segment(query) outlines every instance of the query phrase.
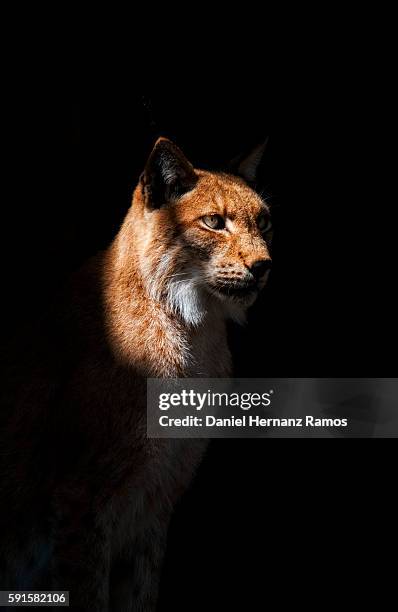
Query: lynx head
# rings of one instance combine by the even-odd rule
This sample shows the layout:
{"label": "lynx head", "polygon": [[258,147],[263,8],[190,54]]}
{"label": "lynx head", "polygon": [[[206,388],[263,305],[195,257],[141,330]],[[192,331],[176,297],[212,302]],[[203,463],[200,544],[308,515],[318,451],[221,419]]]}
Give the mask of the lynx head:
{"label": "lynx head", "polygon": [[159,138],[154,147],[135,193],[133,208],[135,225],[139,224],[139,249],[142,272],[149,292],[156,299],[164,301],[170,309],[192,325],[200,323],[208,310],[216,305],[238,320],[246,308],[252,304],[267,281],[271,264],[269,245],[271,238],[270,210],[266,204],[247,183],[253,179],[263,151],[261,146],[238,165],[242,177],[195,169],[178,148],[168,140]]}

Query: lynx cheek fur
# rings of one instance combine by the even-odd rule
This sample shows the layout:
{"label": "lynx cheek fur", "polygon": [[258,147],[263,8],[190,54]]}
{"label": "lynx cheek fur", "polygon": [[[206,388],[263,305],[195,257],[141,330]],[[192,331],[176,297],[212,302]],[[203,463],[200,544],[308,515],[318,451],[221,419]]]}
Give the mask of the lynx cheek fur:
{"label": "lynx cheek fur", "polygon": [[[4,534],[0,548],[1,557],[6,560],[1,568],[3,588],[39,588],[69,590],[72,606],[91,611],[120,611],[149,612],[155,610],[159,577],[169,520],[177,499],[188,485],[206,447],[201,440],[155,440],[146,438],[145,377],[228,377],[231,373],[231,360],[226,337],[226,318],[241,320],[268,278],[270,225],[268,208],[244,180],[230,175],[195,170],[174,143],[160,138],[154,148],[134,194],[133,203],[113,244],[84,267],[41,331],[40,340],[25,360],[25,368],[13,396],[7,395],[6,424],[2,432],[1,500],[1,518]],[[257,150],[240,169],[251,174],[260,154]]]}

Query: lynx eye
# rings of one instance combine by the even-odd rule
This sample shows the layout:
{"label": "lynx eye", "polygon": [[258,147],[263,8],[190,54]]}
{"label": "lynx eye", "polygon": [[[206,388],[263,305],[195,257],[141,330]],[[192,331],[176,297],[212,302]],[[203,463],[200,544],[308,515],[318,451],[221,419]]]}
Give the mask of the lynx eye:
{"label": "lynx eye", "polygon": [[272,228],[272,224],[269,218],[264,216],[260,217],[260,218],[258,222],[258,226],[261,232],[265,233],[269,232]]}
{"label": "lynx eye", "polygon": [[214,215],[210,215],[202,217],[202,219],[205,225],[214,230],[221,230],[225,228],[225,222],[222,216],[216,214]]}

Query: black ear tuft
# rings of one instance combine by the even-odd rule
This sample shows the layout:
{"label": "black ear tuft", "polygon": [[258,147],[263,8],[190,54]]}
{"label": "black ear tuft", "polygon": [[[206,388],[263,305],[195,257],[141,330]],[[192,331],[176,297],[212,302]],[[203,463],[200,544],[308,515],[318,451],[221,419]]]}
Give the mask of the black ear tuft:
{"label": "black ear tuft", "polygon": [[141,181],[147,206],[151,208],[158,208],[176,199],[194,188],[198,179],[193,167],[178,147],[168,139],[160,138],[155,144],[147,163],[144,172],[141,177]]}
{"label": "black ear tuft", "polygon": [[247,155],[241,155],[235,158],[230,164],[230,170],[234,173],[240,176],[250,184],[256,183],[258,176],[258,171],[264,155],[268,142],[268,137],[265,141],[258,145]]}

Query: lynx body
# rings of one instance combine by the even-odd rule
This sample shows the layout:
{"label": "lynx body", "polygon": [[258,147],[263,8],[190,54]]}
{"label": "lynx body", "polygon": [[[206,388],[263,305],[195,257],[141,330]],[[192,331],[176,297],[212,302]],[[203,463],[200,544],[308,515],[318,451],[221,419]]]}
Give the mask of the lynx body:
{"label": "lynx body", "polygon": [[70,590],[71,606],[92,611],[122,611],[147,612],[155,610],[158,583],[168,524],[176,501],[187,486],[204,452],[205,442],[196,440],[151,440],[146,437],[145,391],[147,377],[229,377],[232,371],[226,333],[226,320],[230,317],[240,322],[267,280],[270,258],[268,247],[270,228],[268,207],[243,179],[229,175],[195,170],[175,145],[163,138],[157,142],[134,193],[132,205],[119,232],[109,249],[91,260],[75,278],[42,327],[37,341],[27,353],[13,392],[7,395],[3,413],[1,475],[1,588]]}

